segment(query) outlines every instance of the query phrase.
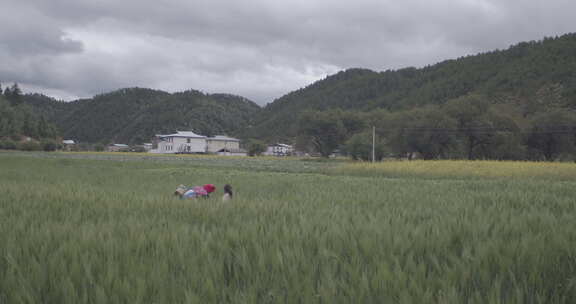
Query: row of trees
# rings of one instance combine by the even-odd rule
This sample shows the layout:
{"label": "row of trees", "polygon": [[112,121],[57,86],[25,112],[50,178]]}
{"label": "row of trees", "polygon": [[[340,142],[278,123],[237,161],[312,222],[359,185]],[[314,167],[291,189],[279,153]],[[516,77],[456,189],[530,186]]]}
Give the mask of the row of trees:
{"label": "row of trees", "polygon": [[468,95],[448,101],[445,105],[430,105],[402,111],[392,112],[381,110],[369,112],[354,112],[338,110],[315,112],[306,112],[301,115],[297,143],[299,149],[318,153],[325,157],[338,150],[356,159],[371,160],[372,142],[372,126],[376,126],[377,136],[375,149],[377,160],[386,156],[395,157],[412,157],[416,155],[424,159],[458,159],[539,160],[576,159],[576,112],[567,108],[547,106],[543,111],[528,117],[523,116],[520,108],[509,104],[491,102],[485,97],[477,95]]}
{"label": "row of trees", "polygon": [[22,93],[17,84],[13,84],[2,91],[0,84],[0,116],[0,138],[10,138],[16,141],[22,136],[26,136],[38,139],[43,139],[56,138],[58,134],[56,127],[43,116],[39,114],[31,107],[22,102]]}
{"label": "row of trees", "polygon": [[22,102],[22,92],[17,83],[13,83],[13,85],[5,88],[3,91],[1,83],[0,85],[0,95],[1,95],[9,101],[11,105],[15,106],[21,104]]}

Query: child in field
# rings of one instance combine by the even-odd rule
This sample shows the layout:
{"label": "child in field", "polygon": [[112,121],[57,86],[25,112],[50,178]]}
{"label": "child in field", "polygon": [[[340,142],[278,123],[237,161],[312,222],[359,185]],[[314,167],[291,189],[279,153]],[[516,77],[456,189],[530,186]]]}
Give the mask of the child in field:
{"label": "child in field", "polygon": [[227,184],[224,187],[224,194],[222,200],[224,201],[228,201],[232,199],[233,195],[232,189],[231,185]]}
{"label": "child in field", "polygon": [[176,190],[174,194],[174,195],[179,196],[180,199],[194,199],[198,197],[204,198],[208,198],[210,193],[214,192],[216,187],[212,184],[207,184],[203,186],[196,186],[191,188],[187,188],[187,187],[183,185],[179,185]]}

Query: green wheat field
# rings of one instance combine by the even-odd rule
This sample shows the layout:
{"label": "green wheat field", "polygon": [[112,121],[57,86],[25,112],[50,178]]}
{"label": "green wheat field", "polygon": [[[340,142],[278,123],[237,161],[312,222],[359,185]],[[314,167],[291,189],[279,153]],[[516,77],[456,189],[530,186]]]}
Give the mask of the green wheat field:
{"label": "green wheat field", "polygon": [[[343,161],[310,161],[295,159],[203,157],[152,157],[141,154],[37,153],[0,152],[0,303],[576,303],[576,163],[418,161],[410,162],[390,161],[373,165]],[[178,184],[198,185],[214,183],[218,191],[208,200],[178,200],[171,195]],[[223,184],[232,184],[236,197],[230,202],[221,202]]]}

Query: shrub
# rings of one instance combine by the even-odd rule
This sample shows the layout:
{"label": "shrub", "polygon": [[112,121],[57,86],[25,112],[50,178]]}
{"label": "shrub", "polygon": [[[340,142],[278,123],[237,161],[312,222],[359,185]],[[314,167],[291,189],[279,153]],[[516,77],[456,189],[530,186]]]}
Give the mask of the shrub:
{"label": "shrub", "polygon": [[[372,136],[371,132],[364,132],[357,134],[353,135],[346,143],[344,148],[345,152],[355,160],[361,160],[368,161],[372,159]],[[375,159],[379,161],[383,158],[386,152],[386,147],[384,143],[384,139],[379,136],[376,140],[376,145],[374,148],[375,155]]]}
{"label": "shrub", "polygon": [[98,152],[101,152],[105,150],[105,146],[101,144],[97,144],[94,146],[94,150]]}
{"label": "shrub", "polygon": [[12,140],[8,138],[1,140],[0,141],[0,149],[2,149],[13,150],[17,148],[17,147],[16,143]]}
{"label": "shrub", "polygon": [[27,151],[41,151],[42,149],[42,145],[41,147],[40,143],[33,141],[29,141],[25,142],[18,144],[17,148],[20,150]]}
{"label": "shrub", "polygon": [[131,152],[137,152],[141,153],[146,152],[146,149],[142,146],[135,146],[130,149]]}
{"label": "shrub", "polygon": [[42,146],[42,150],[47,151],[54,151],[61,147],[59,145],[55,140],[49,139],[45,139],[41,141],[40,145]]}
{"label": "shrub", "polygon": [[256,156],[260,155],[264,152],[266,151],[266,145],[264,142],[257,140],[249,140],[247,144],[248,155],[251,156]]}

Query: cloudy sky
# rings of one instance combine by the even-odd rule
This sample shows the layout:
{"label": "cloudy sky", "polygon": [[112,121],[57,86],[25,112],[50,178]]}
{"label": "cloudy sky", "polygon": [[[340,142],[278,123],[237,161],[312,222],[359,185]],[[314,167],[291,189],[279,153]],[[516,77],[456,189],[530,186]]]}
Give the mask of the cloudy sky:
{"label": "cloudy sky", "polygon": [[16,81],[28,92],[40,92],[64,100],[86,97],[124,87],[148,87],[174,92],[193,88],[210,93],[224,92],[241,95],[263,104],[343,69],[354,67],[362,67],[380,71],[411,66],[419,67],[452,58],[494,49],[502,49],[520,41],[534,40],[576,31],[576,1],[570,0],[236,0],[0,0],[0,81],[4,86]]}

